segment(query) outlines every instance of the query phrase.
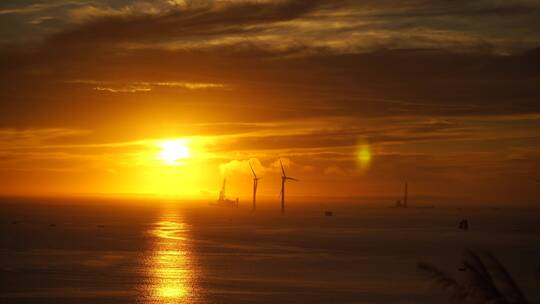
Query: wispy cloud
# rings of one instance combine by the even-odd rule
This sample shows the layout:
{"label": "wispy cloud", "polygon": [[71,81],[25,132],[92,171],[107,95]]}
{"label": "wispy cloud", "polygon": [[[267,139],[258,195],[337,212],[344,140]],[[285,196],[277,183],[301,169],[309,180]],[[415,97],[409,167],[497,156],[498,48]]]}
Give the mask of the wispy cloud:
{"label": "wispy cloud", "polygon": [[90,133],[90,131],[77,129],[55,128],[48,128],[44,129],[0,129],[0,150],[17,148],[23,146],[38,146],[54,140],[69,137],[75,137],[88,134]]}
{"label": "wispy cloud", "polygon": [[329,175],[335,175],[342,176],[347,175],[347,174],[344,169],[336,165],[332,165],[324,169],[324,174]]}
{"label": "wispy cloud", "polygon": [[139,1],[125,6],[115,7],[108,5],[104,3],[100,4],[94,4],[77,7],[69,10],[67,14],[70,20],[75,23],[80,23],[89,22],[97,19],[111,17],[121,17],[119,18],[138,16],[146,16],[162,14],[169,11],[171,8],[170,2],[160,1]]}
{"label": "wispy cloud", "polygon": [[92,88],[97,91],[103,91],[113,93],[128,93],[149,92],[157,88],[172,88],[190,90],[224,89],[229,89],[230,87],[224,84],[199,82],[180,82],[176,81],[158,82],[146,82],[142,81],[138,82],[118,82],[108,81],[86,80],[71,80],[67,83],[90,85],[94,87]]}
{"label": "wispy cloud", "polygon": [[99,91],[103,91],[113,93],[131,93],[144,92],[148,92],[152,90],[150,87],[136,86],[128,86],[115,88],[107,87],[103,87],[97,86],[99,87],[94,87],[94,90]]}
{"label": "wispy cloud", "polygon": [[[503,5],[487,1],[480,1],[473,4],[463,1],[448,2],[444,1],[413,1],[390,5],[386,2],[376,1],[313,1],[286,0],[280,1],[212,1],[203,5],[178,5],[174,2],[163,1],[155,2],[138,2],[134,4],[114,7],[109,5],[89,5],[70,10],[71,18],[80,23],[79,27],[68,30],[51,38],[57,43],[68,44],[98,44],[107,43],[159,47],[207,47],[211,45],[236,44],[242,42],[262,44],[275,49],[292,48],[301,44],[313,52],[322,49],[345,53],[377,49],[414,48],[443,48],[455,51],[492,51],[502,53],[513,52],[538,45],[540,39],[529,30],[535,24],[540,11],[539,5],[526,1],[515,1]],[[503,28],[508,31],[493,31],[488,28]],[[508,32],[509,21],[516,25]],[[496,18],[504,15],[506,19]]]}
{"label": "wispy cloud", "polygon": [[259,158],[254,158],[246,159],[242,160],[234,159],[228,162],[220,164],[219,167],[220,171],[223,176],[227,176],[237,174],[253,175],[251,174],[250,163],[259,178],[269,173],[281,173],[281,165],[282,163],[284,168],[289,168],[294,165],[290,158],[286,157],[280,157],[276,159],[275,157],[271,157],[269,161],[266,166],[263,164]]}
{"label": "wispy cloud", "polygon": [[82,0],[80,1],[55,1],[51,3],[36,3],[27,5],[19,6],[13,6],[4,8],[0,8],[0,15],[19,14],[32,14],[41,12],[56,8],[63,7],[67,7],[75,5],[81,5],[89,1]]}
{"label": "wispy cloud", "polygon": [[31,21],[28,22],[33,25],[38,25],[48,21],[54,20],[56,18],[52,16],[42,16],[31,20]]}

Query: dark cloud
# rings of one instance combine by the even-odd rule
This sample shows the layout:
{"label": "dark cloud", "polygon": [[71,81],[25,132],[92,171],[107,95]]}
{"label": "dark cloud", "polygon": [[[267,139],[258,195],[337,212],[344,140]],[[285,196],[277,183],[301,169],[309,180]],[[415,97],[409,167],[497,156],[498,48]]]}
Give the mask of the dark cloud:
{"label": "dark cloud", "polygon": [[404,1],[397,3],[394,1],[364,1],[354,4],[359,8],[367,9],[374,13],[373,16],[399,17],[399,16],[412,18],[417,17],[457,16],[477,16],[494,15],[499,16],[530,15],[540,9],[540,5],[535,1],[503,1],[505,2],[486,0],[475,1],[457,0],[453,1],[443,0],[427,1],[421,0],[413,1]]}
{"label": "dark cloud", "polygon": [[64,31],[49,38],[52,47],[96,46],[103,44],[129,43],[138,46],[152,46],[200,47],[210,42],[214,44],[247,42],[259,44],[268,42],[268,46],[276,48],[293,46],[297,43],[308,45],[312,48],[328,47],[338,52],[349,52],[353,50],[372,51],[379,48],[443,47],[457,51],[519,52],[539,44],[540,39],[532,29],[539,26],[540,9],[537,3],[526,1],[511,1],[504,3],[489,1],[470,2],[466,1],[410,1],[397,3],[393,1],[318,1],[285,0],[260,2],[244,1],[216,2],[216,5],[198,6],[191,9],[180,8],[160,9],[153,13],[144,12],[147,5],[138,9],[134,6],[119,7],[97,6],[82,7],[80,11],[88,10],[90,15],[81,26],[66,26]]}
{"label": "dark cloud", "polygon": [[[6,125],[32,124],[37,126],[57,121],[57,117],[73,117],[74,121],[61,121],[83,127],[93,126],[98,121],[120,121],[134,115],[142,115],[149,106],[167,120],[186,119],[186,113],[192,119],[202,116],[211,121],[221,121],[227,116],[230,120],[251,122],[326,116],[345,116],[357,118],[407,116],[448,117],[539,113],[540,89],[537,84],[540,73],[538,50],[511,56],[488,54],[463,54],[437,50],[399,50],[343,55],[323,52],[301,57],[278,54],[251,46],[237,46],[219,47],[202,50],[137,50],[116,52],[112,49],[95,49],[90,52],[82,52],[69,49],[43,49],[24,51],[17,49],[5,52],[0,60],[2,84],[0,85],[4,118],[0,123]],[[122,98],[106,90],[95,90],[97,83],[120,83],[125,87],[134,87],[143,83],[165,83],[169,82],[225,84],[227,89],[191,90],[172,86],[153,86],[151,91],[142,90]],[[268,107],[272,107],[272,111],[263,111]],[[84,113],[84,118],[75,118]]]}
{"label": "dark cloud", "polygon": [[209,36],[225,36],[231,34],[241,34],[265,30],[256,26],[276,22],[293,20],[316,9],[336,7],[341,1],[323,1],[315,0],[309,1],[293,0],[285,1],[251,2],[232,2],[226,5],[221,5],[198,7],[191,9],[174,10],[166,14],[111,17],[103,17],[76,28],[68,30],[51,38],[53,43],[74,43],[91,44],[98,43],[139,42],[158,41],[180,39],[203,39]]}

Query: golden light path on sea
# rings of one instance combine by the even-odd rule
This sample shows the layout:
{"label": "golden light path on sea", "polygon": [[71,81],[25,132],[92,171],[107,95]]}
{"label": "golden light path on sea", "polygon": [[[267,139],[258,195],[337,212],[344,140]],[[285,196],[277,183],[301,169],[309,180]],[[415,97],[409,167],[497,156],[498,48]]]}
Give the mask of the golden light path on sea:
{"label": "golden light path on sea", "polygon": [[150,232],[155,239],[150,257],[146,265],[146,269],[149,281],[145,288],[145,303],[192,303],[196,294],[195,287],[195,278],[196,272],[193,261],[192,252],[188,237],[189,231],[188,226],[184,221],[179,211],[174,209],[165,209],[159,220]]}

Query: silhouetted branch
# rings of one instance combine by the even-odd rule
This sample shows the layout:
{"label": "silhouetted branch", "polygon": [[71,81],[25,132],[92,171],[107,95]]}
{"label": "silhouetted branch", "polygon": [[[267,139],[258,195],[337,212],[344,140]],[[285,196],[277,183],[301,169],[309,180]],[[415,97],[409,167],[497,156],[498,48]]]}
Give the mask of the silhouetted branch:
{"label": "silhouetted branch", "polygon": [[502,295],[497,288],[489,272],[480,258],[477,254],[470,250],[466,250],[464,254],[464,261],[463,263],[467,272],[470,281],[470,293],[477,297],[480,297],[488,301],[492,301],[496,299],[502,298]]}
{"label": "silhouetted branch", "polygon": [[429,264],[420,262],[416,265],[420,270],[424,272],[433,280],[440,286],[447,290],[449,290],[453,299],[460,301],[464,301],[468,298],[469,294],[466,287],[462,285],[450,275],[445,272],[440,270],[434,266]]}
{"label": "silhouetted branch", "polygon": [[[424,263],[418,263],[418,269],[425,273],[439,285],[445,289],[450,291],[453,299],[461,302],[468,301],[473,303],[486,304],[527,304],[528,302],[521,290],[510,274],[502,264],[491,254],[485,252],[482,256],[471,250],[466,250],[463,259],[464,271],[467,271],[468,282],[460,283],[450,275],[434,266]],[[497,286],[503,286],[502,290]]]}
{"label": "silhouetted branch", "polygon": [[484,254],[487,259],[490,263],[492,267],[493,271],[492,272],[495,278],[498,278],[502,284],[506,287],[505,290],[508,297],[512,300],[519,303],[525,303],[527,302],[523,293],[515,281],[510,274],[498,259],[497,259],[490,253],[486,252]]}

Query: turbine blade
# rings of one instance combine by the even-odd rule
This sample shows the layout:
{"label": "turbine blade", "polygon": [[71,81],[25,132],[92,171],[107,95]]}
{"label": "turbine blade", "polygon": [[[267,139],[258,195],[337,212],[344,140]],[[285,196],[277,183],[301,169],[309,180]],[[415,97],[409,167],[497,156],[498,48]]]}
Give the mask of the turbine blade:
{"label": "turbine blade", "polygon": [[286,176],[285,172],[281,159],[279,159],[282,171],[283,176]]}
{"label": "turbine blade", "polygon": [[257,179],[257,177],[253,168],[251,162],[249,162],[250,167],[253,174],[256,179]]}
{"label": "turbine blade", "polygon": [[298,179],[290,177],[286,177],[286,179],[296,181],[300,181]]}

